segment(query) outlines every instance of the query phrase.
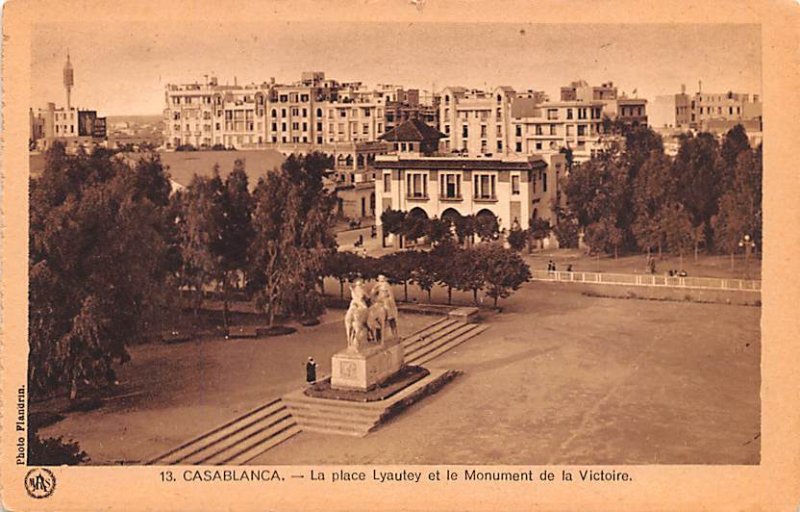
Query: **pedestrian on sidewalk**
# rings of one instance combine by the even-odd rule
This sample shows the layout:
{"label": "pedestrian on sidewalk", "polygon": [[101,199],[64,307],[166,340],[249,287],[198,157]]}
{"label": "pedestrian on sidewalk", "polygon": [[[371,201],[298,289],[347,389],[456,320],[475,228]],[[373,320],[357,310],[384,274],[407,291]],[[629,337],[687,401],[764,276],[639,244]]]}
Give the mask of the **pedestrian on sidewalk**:
{"label": "pedestrian on sidewalk", "polygon": [[313,358],[314,357],[309,357],[307,363],[305,364],[306,372],[306,380],[308,384],[313,384],[316,380],[316,372],[317,364]]}

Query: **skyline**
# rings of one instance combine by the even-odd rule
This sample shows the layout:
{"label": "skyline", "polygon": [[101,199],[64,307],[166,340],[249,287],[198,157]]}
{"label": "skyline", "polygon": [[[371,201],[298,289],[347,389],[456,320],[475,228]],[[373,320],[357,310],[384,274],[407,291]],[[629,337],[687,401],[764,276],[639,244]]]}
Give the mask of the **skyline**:
{"label": "skyline", "polygon": [[135,23],[89,26],[81,24],[37,25],[31,52],[32,81],[31,107],[42,108],[51,100],[61,107],[66,103],[61,74],[68,50],[75,72],[72,104],[108,115],[160,115],[164,106],[165,84],[202,82],[204,74],[217,76],[220,83],[260,83],[274,77],[279,84],[298,80],[302,71],[324,71],[327,77],[343,82],[360,81],[370,86],[386,83],[437,91],[451,84],[479,88],[509,85],[518,90],[543,90],[556,101],[561,87],[581,78],[593,86],[610,80],[623,92],[653,101],[657,95],[678,93],[683,83],[691,94],[702,80],[704,92],[734,91],[761,95],[761,26],[752,24],[642,25],[603,25],[500,23],[341,23],[275,22],[239,24],[234,27],[206,21],[175,27],[160,23]]}

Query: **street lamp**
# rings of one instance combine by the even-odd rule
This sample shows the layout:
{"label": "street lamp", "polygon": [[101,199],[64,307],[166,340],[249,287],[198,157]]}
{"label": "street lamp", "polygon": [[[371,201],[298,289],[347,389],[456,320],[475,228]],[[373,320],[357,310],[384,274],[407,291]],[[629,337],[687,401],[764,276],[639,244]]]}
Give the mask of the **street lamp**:
{"label": "street lamp", "polygon": [[749,280],[749,259],[751,252],[756,246],[755,242],[751,238],[749,234],[745,234],[742,238],[738,243],[739,248],[744,248],[745,252],[745,278]]}

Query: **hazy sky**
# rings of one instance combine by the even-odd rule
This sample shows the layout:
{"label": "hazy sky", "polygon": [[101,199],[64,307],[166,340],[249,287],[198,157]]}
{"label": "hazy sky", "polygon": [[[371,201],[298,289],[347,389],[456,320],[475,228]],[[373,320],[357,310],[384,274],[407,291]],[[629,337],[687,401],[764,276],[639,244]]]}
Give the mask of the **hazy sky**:
{"label": "hazy sky", "polygon": [[42,107],[49,101],[65,104],[61,73],[68,48],[75,71],[73,105],[98,110],[101,115],[138,114],[160,114],[164,106],[164,86],[168,83],[203,81],[203,74],[215,74],[221,83],[263,82],[273,76],[279,82],[295,81],[303,70],[324,70],[327,77],[342,81],[363,81],[370,85],[389,83],[429,89],[453,85],[472,87],[510,85],[517,89],[543,89],[557,100],[559,87],[581,77],[592,85],[611,80],[623,91],[652,99],[657,95],[678,92],[683,82],[692,93],[701,79],[704,91],[761,93],[761,41],[759,25],[565,25],[561,24],[321,23],[296,22],[225,25],[214,23],[154,23],[38,25],[32,42],[32,107]]}

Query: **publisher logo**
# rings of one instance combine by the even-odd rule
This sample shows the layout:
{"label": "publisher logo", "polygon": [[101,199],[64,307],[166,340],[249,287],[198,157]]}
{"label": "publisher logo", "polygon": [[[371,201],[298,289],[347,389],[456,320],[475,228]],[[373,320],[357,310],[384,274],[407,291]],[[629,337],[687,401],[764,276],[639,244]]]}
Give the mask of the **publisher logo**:
{"label": "publisher logo", "polygon": [[25,487],[29,496],[36,499],[41,499],[49,497],[54,492],[56,485],[56,480],[54,474],[49,470],[45,468],[37,468],[29,471],[25,478]]}

